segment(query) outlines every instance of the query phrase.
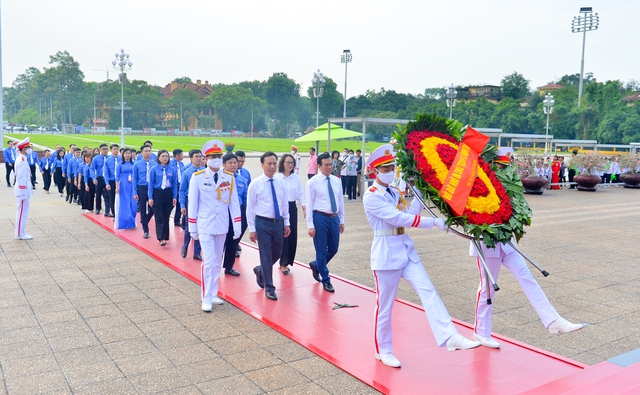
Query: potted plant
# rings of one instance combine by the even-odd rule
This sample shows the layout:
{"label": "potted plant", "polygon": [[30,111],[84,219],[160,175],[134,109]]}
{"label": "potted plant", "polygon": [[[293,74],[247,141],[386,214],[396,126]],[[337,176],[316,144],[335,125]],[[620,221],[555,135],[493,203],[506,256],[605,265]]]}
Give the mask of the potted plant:
{"label": "potted plant", "polygon": [[224,144],[225,148],[228,153],[232,153],[235,147],[235,144],[232,142],[225,142]]}
{"label": "potted plant", "polygon": [[595,174],[595,173],[604,171],[605,167],[605,162],[603,157],[595,153],[586,153],[582,154],[579,154],[571,159],[571,163],[577,166],[579,174],[574,177],[574,181],[578,184],[577,190],[581,191],[596,191],[596,187],[602,180],[600,176]]}
{"label": "potted plant", "polygon": [[638,154],[628,154],[630,155],[620,156],[619,162],[622,173],[620,176],[620,180],[624,181],[624,188],[640,188],[640,157],[638,157]]}
{"label": "potted plant", "polygon": [[548,182],[547,178],[545,177],[538,176],[536,172],[536,166],[539,161],[543,159],[524,151],[518,151],[512,162],[517,172],[520,176],[524,189],[524,193],[529,194],[542,194],[544,188]]}

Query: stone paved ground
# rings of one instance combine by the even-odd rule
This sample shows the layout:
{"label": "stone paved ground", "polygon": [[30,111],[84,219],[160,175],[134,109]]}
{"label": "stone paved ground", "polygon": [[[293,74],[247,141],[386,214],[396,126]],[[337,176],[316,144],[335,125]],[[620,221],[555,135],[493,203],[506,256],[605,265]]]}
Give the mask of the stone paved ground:
{"label": "stone paved ground", "polygon": [[[210,314],[200,312],[199,287],[81,216],[79,208],[65,204],[58,195],[43,195],[38,184],[27,229],[36,239],[27,242],[13,240],[15,205],[11,189],[6,187],[2,170],[0,189],[0,362],[4,385],[0,390],[9,394],[48,393],[170,393],[371,394],[374,390],[227,303]],[[534,273],[559,313],[573,321],[585,321],[592,325],[576,333],[554,336],[546,332],[514,279],[506,270],[498,281],[501,288],[495,300],[494,331],[590,365],[640,347],[640,255],[638,251],[640,191],[606,187],[593,194],[573,190],[551,191],[527,197],[534,211],[534,223],[521,243],[522,249],[552,274],[546,278]],[[468,244],[456,236],[433,231],[410,230],[429,274],[453,317],[472,323],[477,275],[474,259],[468,257]],[[365,219],[361,201],[345,202],[347,210],[346,230],[341,239],[340,251],[330,266],[333,273],[373,288],[368,256],[372,234]],[[305,262],[313,259],[313,248],[302,224],[298,260]],[[404,282],[397,296],[419,304],[416,294]],[[257,159],[249,158],[249,168],[254,175],[260,174]],[[240,268],[244,275],[251,275],[246,268]],[[292,276],[303,272],[294,268]]]}

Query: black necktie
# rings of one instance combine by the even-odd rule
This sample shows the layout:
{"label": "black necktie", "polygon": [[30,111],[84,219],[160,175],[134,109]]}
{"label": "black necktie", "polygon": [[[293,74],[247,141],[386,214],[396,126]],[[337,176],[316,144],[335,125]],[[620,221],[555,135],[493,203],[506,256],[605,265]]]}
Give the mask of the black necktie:
{"label": "black necktie", "polygon": [[389,193],[393,199],[394,197],[395,199],[395,196],[392,191],[388,186],[386,189],[387,193]]}
{"label": "black necktie", "polygon": [[218,175],[217,171],[214,175],[214,181],[217,185],[218,179]]}

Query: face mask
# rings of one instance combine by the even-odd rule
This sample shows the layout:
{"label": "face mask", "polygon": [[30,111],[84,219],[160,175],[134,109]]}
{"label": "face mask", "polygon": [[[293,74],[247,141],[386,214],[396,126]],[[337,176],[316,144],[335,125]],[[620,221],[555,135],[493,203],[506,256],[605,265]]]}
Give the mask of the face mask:
{"label": "face mask", "polygon": [[215,158],[213,159],[208,159],[207,161],[207,165],[212,168],[217,169],[218,169],[221,167],[222,163],[222,159],[220,158]]}
{"label": "face mask", "polygon": [[293,155],[297,154],[295,153],[297,152],[292,150],[291,153]]}
{"label": "face mask", "polygon": [[30,155],[32,153],[32,149],[30,148],[29,147],[26,151],[26,153]]}
{"label": "face mask", "polygon": [[395,173],[393,171],[386,173],[382,173],[378,172],[377,176],[380,181],[385,184],[390,184],[394,181],[395,177]]}

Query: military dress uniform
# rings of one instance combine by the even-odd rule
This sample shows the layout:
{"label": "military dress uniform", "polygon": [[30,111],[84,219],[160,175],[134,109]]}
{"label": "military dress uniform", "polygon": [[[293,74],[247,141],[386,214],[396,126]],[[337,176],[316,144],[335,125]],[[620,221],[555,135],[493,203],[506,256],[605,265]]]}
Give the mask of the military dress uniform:
{"label": "military dress uniform", "polygon": [[31,182],[30,168],[26,156],[20,152],[23,148],[30,145],[29,138],[20,142],[16,143],[17,151],[17,156],[14,165],[15,176],[14,193],[17,199],[17,207],[15,227],[15,239],[24,240],[29,240],[34,238],[26,233],[26,224],[28,216],[30,202],[30,198],[33,194],[33,189]]}
{"label": "military dress uniform", "polygon": [[[421,203],[414,199],[409,209],[399,189],[392,185],[384,186],[376,180],[363,196],[364,210],[374,234],[371,250],[371,266],[376,286],[376,303],[374,315],[374,345],[376,358],[393,367],[400,367],[400,363],[392,354],[392,310],[400,278],[404,278],[419,295],[437,344],[441,347],[446,345],[449,351],[476,347],[480,344],[471,342],[459,335],[453,324],[450,316],[427,274],[411,238],[405,232],[405,227],[410,227],[431,229],[435,226],[444,230],[444,220],[419,216],[422,210]],[[387,144],[376,149],[368,159],[367,166],[372,169],[393,163],[395,157],[392,144]]]}
{"label": "military dress uniform", "polygon": [[201,292],[203,308],[207,305],[211,305],[218,292],[218,283],[221,267],[225,241],[228,230],[230,215],[233,220],[234,232],[239,237],[241,230],[241,217],[238,197],[233,174],[229,174],[221,169],[215,172],[208,167],[206,169],[195,172],[192,177],[189,185],[188,206],[187,211],[188,215],[189,233],[198,235],[201,242],[203,260],[201,268]]}

